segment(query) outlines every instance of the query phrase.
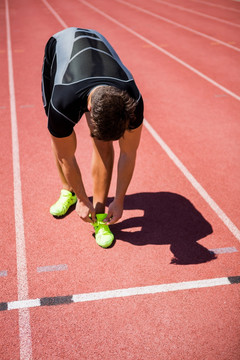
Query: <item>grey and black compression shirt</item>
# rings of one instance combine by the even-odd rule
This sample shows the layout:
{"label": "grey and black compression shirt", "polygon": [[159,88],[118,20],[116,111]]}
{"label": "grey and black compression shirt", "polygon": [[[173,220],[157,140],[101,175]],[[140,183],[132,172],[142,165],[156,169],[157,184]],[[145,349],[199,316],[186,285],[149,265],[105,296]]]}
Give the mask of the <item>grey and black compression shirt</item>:
{"label": "grey and black compression shirt", "polygon": [[143,102],[142,97],[129,70],[124,66],[119,57],[107,40],[97,31],[72,27],[59,32],[51,37],[47,43],[45,50],[42,79],[42,94],[45,111],[48,117],[48,129],[53,136],[60,137],[68,136],[72,133],[74,125],[77,123],[84,113],[88,111],[87,106],[87,99],[91,89],[99,85],[107,85],[114,86],[122,90],[126,90],[130,96],[138,102],[136,109],[136,120],[129,124],[129,129],[137,128],[143,121]]}

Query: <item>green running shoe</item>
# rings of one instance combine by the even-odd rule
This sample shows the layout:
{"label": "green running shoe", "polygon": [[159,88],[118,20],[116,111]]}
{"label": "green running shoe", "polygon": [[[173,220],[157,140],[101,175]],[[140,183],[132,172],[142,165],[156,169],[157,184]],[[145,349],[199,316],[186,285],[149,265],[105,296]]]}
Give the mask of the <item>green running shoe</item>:
{"label": "green running shoe", "polygon": [[108,225],[104,222],[103,221],[107,216],[107,214],[96,214],[97,221],[93,224],[95,231],[95,238],[98,245],[104,248],[110,247],[114,239],[114,236],[110,230]]}
{"label": "green running shoe", "polygon": [[70,206],[74,205],[77,201],[77,199],[76,195],[73,195],[70,191],[63,189],[62,188],[60,197],[56,203],[50,207],[50,213],[54,216],[62,216],[66,214]]}

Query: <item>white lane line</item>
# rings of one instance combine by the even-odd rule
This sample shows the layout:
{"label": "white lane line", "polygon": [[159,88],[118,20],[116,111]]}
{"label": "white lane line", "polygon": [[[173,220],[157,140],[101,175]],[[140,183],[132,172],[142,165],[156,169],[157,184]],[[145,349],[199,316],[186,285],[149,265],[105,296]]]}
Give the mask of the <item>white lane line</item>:
{"label": "white lane line", "polygon": [[63,20],[58,14],[46,0],[42,0],[45,5],[55,17],[63,27],[63,28],[67,28],[68,27],[66,23]]}
{"label": "white lane line", "polygon": [[154,0],[155,2],[160,3],[167,6],[179,9],[179,10],[187,12],[200,16],[211,19],[212,20],[227,24],[235,27],[240,27],[240,24],[235,23],[222,19],[221,19],[217,17],[211,16],[207,14],[200,12],[187,8],[177,5],[165,1],[159,0]]}
{"label": "white lane line", "polygon": [[234,247],[225,247],[223,248],[209,249],[210,252],[214,252],[214,254],[220,254],[231,253],[238,252],[238,250]]}
{"label": "white lane line", "polygon": [[51,265],[39,267],[37,268],[37,272],[39,273],[44,272],[61,271],[67,270],[68,268],[66,264],[60,264],[58,265]]}
{"label": "white lane line", "polygon": [[199,71],[193,67],[172,54],[159,46],[145,37],[136,32],[127,26],[121,23],[117,20],[99,9],[88,2],[84,0],[77,0],[87,6],[111,21],[111,22],[115,23],[130,33],[134,35],[143,41],[147,43],[161,52],[171,58],[199,76],[213,85],[234,98],[239,101],[240,101],[240,96],[239,96],[210,78]]}
{"label": "white lane line", "polygon": [[101,292],[90,293],[75,295],[74,294],[72,298],[73,302],[78,302],[93,301],[105,299],[116,298],[120,298],[139,295],[146,295],[177,291],[212,287],[226,285],[230,285],[231,283],[228,278],[216,278],[214,279],[210,279],[184,282],[147,286],[124,289],[113,290]]}
{"label": "white lane line", "polygon": [[194,2],[207,5],[209,6],[216,7],[226,10],[230,11],[239,12],[240,12],[240,10],[236,9],[237,8],[227,7],[219,4],[207,2],[207,1],[196,0],[192,0],[190,1]]}
{"label": "white lane line", "polygon": [[9,302],[8,305],[8,310],[14,310],[27,308],[38,307],[42,304],[40,304],[40,299],[28,299],[30,300],[15,301]]}
{"label": "white lane line", "polygon": [[[16,242],[17,277],[18,287],[18,300],[22,301],[28,298],[28,289],[27,268],[25,242],[24,227],[22,200],[21,181],[20,170],[19,149],[17,121],[15,95],[12,53],[9,9],[8,0],[5,0],[6,14],[7,49],[8,57],[9,94],[10,100],[11,127],[12,131],[12,146],[13,168],[14,203],[15,224]],[[20,360],[27,360],[32,358],[32,350],[31,331],[29,315],[29,310],[24,309],[23,311],[19,310],[19,328],[20,350]]]}
{"label": "white lane line", "polygon": [[217,215],[223,222],[234,236],[240,241],[240,230],[236,226],[223,211],[210,196],[206,191],[194,177],[168,146],[153,128],[145,118],[144,120],[144,124],[146,128],[161,147],[165,151],[169,157],[184,175],[201,196],[208,204],[214,211]]}
{"label": "white lane line", "polygon": [[7,277],[7,270],[1,270],[0,273],[0,277]]}
{"label": "white lane line", "polygon": [[148,10],[144,9],[140,7],[130,3],[123,0],[114,0],[116,1],[123,4],[133,8],[139,11],[147,14],[168,23],[188,31],[212,41],[216,42],[222,45],[230,48],[236,51],[240,52],[240,48],[238,48],[232,45],[220,40],[208,35],[188,27],[171,20],[167,18],[161,16]]}
{"label": "white lane line", "polygon": [[175,283],[171,283],[138,287],[120,289],[97,292],[77,294],[66,296],[60,296],[45,298],[41,298],[18,301],[14,301],[6,303],[1,303],[1,311],[21,309],[26,309],[36,307],[53,306],[76,303],[93,301],[129,297],[143,295],[152,295],[162,293],[175,292],[179,291],[197,289],[228,285],[236,284],[240,284],[240,276],[234,276],[232,277],[227,277],[207,279]]}

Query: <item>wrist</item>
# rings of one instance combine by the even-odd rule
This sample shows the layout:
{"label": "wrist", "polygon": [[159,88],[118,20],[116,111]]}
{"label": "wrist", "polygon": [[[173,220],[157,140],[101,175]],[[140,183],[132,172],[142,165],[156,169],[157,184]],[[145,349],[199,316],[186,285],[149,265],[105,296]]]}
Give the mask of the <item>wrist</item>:
{"label": "wrist", "polygon": [[116,195],[114,199],[114,202],[118,204],[123,205],[124,201],[125,195]]}

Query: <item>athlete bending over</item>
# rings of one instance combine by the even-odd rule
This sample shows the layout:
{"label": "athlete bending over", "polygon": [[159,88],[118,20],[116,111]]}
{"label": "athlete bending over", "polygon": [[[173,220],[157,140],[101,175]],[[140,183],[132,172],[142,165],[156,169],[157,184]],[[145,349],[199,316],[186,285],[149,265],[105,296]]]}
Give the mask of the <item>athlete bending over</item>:
{"label": "athlete bending over", "polygon": [[[143,118],[143,101],[140,93],[129,70],[125,67],[108,41],[97,31],[72,27],[64,30],[52,36],[46,44],[42,78],[42,94],[45,111],[48,117],[48,128],[51,135],[52,146],[62,186],[60,198],[50,209],[50,213],[55,216],[62,216],[68,211],[69,207],[77,202],[76,211],[82,220],[92,223],[95,229],[95,237],[98,244],[103,247],[107,247],[111,245],[114,238],[108,226],[115,223],[121,218],[123,211],[124,198],[133,174],[137,150],[140,140]],[[82,179],[80,170],[75,157],[76,145],[76,138],[74,127],[78,122],[84,113],[90,130],[93,145],[92,166],[93,188],[93,203],[91,203],[86,193]],[[119,140],[120,152],[115,196],[105,215],[105,207],[112,175],[114,155],[113,144],[115,140]]]}

